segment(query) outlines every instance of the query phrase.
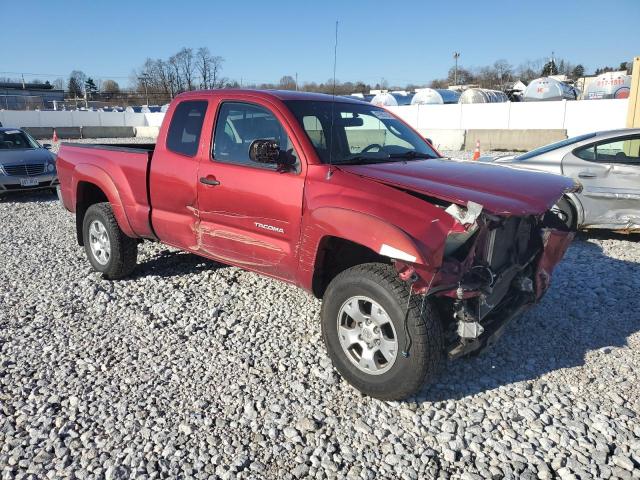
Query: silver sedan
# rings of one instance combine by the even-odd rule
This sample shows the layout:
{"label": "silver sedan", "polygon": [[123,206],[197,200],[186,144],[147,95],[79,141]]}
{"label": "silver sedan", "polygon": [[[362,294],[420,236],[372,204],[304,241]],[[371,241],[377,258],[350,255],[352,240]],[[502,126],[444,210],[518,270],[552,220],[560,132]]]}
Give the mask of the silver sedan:
{"label": "silver sedan", "polygon": [[491,157],[481,157],[480,161],[490,161],[512,167],[539,170],[562,175],[575,179],[583,185],[582,193],[570,193],[554,207],[569,226],[580,228],[596,228],[627,231],[640,231],[640,128],[598,132],[572,137],[516,156],[510,155]]}
{"label": "silver sedan", "polygon": [[0,128],[0,194],[16,191],[42,189],[55,189],[58,182],[54,156],[48,149],[49,145],[42,146],[27,133],[20,129],[6,128]]}

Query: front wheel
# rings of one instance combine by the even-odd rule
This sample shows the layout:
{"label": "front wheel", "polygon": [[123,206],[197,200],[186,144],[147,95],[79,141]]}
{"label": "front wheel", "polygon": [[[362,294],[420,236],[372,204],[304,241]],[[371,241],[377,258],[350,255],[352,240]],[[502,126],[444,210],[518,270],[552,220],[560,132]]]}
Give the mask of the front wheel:
{"label": "front wheel", "polygon": [[85,250],[90,263],[96,271],[103,273],[106,278],[114,280],[122,278],[130,274],[136,266],[137,254],[137,241],[125,235],[119,227],[109,203],[98,203],[89,207],[85,214],[83,221],[83,237]]}
{"label": "front wheel", "polygon": [[[384,400],[399,400],[415,394],[425,382],[433,377],[440,369],[443,358],[443,336],[441,322],[429,299],[416,295],[409,296],[408,284],[400,280],[394,267],[384,264],[373,263],[355,266],[342,272],[333,279],[324,295],[321,315],[323,336],[328,353],[336,369],[352,385],[365,394]],[[407,356],[402,354],[409,345],[404,321],[408,309],[406,328],[412,341]]]}

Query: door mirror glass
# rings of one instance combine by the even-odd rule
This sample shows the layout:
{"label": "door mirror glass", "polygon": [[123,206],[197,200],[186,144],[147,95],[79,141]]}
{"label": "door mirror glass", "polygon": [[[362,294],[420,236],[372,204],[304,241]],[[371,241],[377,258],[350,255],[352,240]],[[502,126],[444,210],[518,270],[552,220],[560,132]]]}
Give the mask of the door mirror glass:
{"label": "door mirror glass", "polygon": [[280,148],[276,141],[265,139],[256,139],[251,144],[249,148],[249,156],[252,161],[260,163],[273,164],[278,164],[278,159],[280,155]]}
{"label": "door mirror glass", "polygon": [[279,171],[285,171],[289,170],[296,165],[297,159],[292,150],[281,150],[277,142],[267,139],[257,139],[252,142],[249,148],[249,157],[254,162],[265,164],[276,165]]}

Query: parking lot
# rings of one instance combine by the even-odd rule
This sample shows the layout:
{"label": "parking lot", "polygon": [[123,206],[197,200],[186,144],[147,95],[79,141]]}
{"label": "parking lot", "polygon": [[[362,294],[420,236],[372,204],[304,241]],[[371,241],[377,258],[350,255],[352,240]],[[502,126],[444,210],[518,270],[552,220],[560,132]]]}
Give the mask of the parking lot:
{"label": "parking lot", "polygon": [[207,478],[406,478],[640,478],[640,273],[640,244],[637,236],[581,233],[556,271],[553,286],[541,303],[509,326],[499,343],[483,354],[450,363],[443,374],[410,402],[384,402],[362,396],[334,373],[322,342],[319,324],[320,302],[293,286],[147,242],[141,245],[136,273],[129,279],[111,283],[93,272],[75,238],[74,220],[50,193],[12,195],[0,200],[0,285],[0,462],[3,478],[66,478],[152,478],[160,476]]}

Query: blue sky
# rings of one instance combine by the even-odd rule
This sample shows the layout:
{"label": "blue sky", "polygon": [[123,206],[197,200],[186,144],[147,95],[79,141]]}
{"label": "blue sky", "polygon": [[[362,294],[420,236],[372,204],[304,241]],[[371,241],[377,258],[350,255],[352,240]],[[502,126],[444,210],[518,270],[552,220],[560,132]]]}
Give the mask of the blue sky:
{"label": "blue sky", "polygon": [[461,51],[460,64],[466,67],[483,66],[503,57],[515,66],[528,59],[535,60],[555,54],[574,63],[582,63],[589,72],[602,65],[615,66],[640,54],[640,0],[522,1],[420,1],[386,2],[353,0],[309,2],[184,0],[180,2],[159,0],[59,1],[31,0],[27,2],[0,0],[0,44],[3,48],[0,64],[0,76],[17,76],[3,72],[46,73],[40,79],[51,79],[58,75],[65,77],[76,68],[95,78],[113,78],[125,85],[133,69],[141,65],[147,57],[166,58],[184,46],[191,47],[207,46],[215,54],[225,58],[223,76],[248,82],[276,82],[282,75],[298,73],[299,81],[324,81],[332,77],[334,24],[339,19],[338,79],[375,83],[384,77],[390,84],[422,83],[445,76],[453,63],[452,52]]}

